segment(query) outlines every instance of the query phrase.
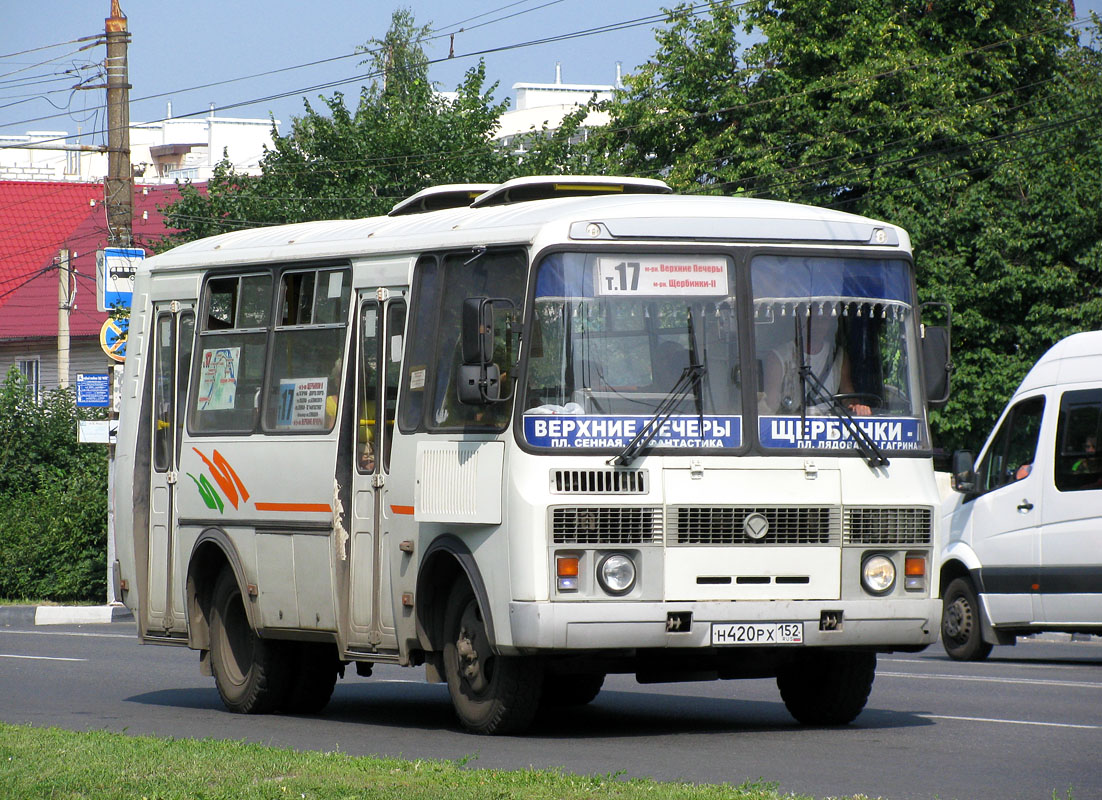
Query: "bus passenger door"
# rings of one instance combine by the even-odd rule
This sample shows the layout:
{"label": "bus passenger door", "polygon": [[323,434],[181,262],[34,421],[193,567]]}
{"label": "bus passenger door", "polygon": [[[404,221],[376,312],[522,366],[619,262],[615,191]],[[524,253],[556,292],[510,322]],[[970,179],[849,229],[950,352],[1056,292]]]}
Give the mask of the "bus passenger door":
{"label": "bus passenger door", "polygon": [[184,564],[177,562],[175,508],[182,432],[194,334],[194,311],[174,302],[156,304],[153,343],[153,403],[150,464],[151,468],[148,568],[148,588],[143,626],[149,633],[186,631],[185,606],[183,600]]}
{"label": "bus passenger door", "polygon": [[385,503],[389,470],[406,310],[404,296],[385,290],[362,291],[360,295],[356,371],[356,429],[354,451],[352,516],[349,588],[349,644],[354,649],[365,649],[371,652],[392,652],[397,649],[390,577],[391,548],[387,540],[389,512]]}

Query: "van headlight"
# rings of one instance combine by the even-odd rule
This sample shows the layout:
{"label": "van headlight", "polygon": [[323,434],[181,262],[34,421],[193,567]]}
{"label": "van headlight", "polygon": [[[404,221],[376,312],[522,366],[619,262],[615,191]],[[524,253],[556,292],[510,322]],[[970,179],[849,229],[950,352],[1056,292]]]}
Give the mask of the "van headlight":
{"label": "van headlight", "polygon": [[636,579],[636,568],[634,562],[627,554],[615,553],[605,556],[599,563],[597,569],[597,579],[602,589],[608,594],[618,596],[626,594],[633,589]]}
{"label": "van headlight", "polygon": [[892,560],[884,555],[872,555],[865,558],[862,565],[862,583],[865,590],[874,595],[884,595],[891,591],[896,579],[896,569]]}

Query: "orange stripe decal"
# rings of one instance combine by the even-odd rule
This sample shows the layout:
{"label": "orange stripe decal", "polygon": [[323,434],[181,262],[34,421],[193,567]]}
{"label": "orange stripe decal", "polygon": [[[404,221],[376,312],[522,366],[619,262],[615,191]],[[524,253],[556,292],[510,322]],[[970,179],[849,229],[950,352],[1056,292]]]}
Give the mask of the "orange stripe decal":
{"label": "orange stripe decal", "polygon": [[392,513],[399,515],[414,515],[414,506],[394,505],[390,506]]}
{"label": "orange stripe decal", "polygon": [[332,509],[330,505],[326,503],[275,503],[255,502],[255,508],[259,511],[298,512],[331,513]]}

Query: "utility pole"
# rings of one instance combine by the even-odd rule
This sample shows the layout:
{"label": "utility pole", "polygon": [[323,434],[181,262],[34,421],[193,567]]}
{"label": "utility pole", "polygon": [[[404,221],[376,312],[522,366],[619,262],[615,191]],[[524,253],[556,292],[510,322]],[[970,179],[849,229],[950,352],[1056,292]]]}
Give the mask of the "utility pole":
{"label": "utility pole", "polygon": [[[121,10],[118,0],[111,0],[111,17],[104,20],[107,46],[106,70],[107,74],[108,174],[104,182],[107,211],[108,245],[114,247],[130,247],[133,241],[132,230],[132,170],[130,160],[129,125],[129,89],[127,49],[130,38],[126,19]],[[116,588],[117,574],[115,570],[116,554],[114,500],[115,466],[115,446],[109,443],[108,482],[107,605],[117,605],[120,601]],[[118,410],[115,404],[115,366],[108,367],[108,378],[112,397],[109,414],[109,429],[117,428]]]}
{"label": "utility pole", "polygon": [[71,310],[70,287],[71,276],[70,269],[70,252],[64,249],[59,251],[58,264],[58,273],[59,281],[58,286],[57,361],[58,383],[59,388],[68,388],[69,384],[70,342],[70,332],[69,317]]}
{"label": "utility pole", "polygon": [[111,15],[105,22],[107,48],[106,67],[107,76],[106,91],[108,130],[108,174],[105,180],[105,196],[107,209],[108,245],[116,247],[129,247],[132,242],[132,171],[130,161],[129,122],[129,90],[127,58],[127,49],[130,39],[126,18],[121,11],[118,0],[111,0]]}

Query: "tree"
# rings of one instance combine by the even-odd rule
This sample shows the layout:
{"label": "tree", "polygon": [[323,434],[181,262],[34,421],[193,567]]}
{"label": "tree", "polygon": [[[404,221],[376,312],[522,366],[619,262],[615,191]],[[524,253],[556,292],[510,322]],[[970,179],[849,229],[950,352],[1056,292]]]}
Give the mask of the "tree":
{"label": "tree", "polygon": [[41,404],[35,402],[19,372],[13,367],[0,386],[0,597],[60,600],[102,600],[106,593],[107,448],[77,443],[77,420],[91,415],[75,408],[73,392],[59,389],[46,395]]}
{"label": "tree", "polygon": [[1070,4],[1061,0],[771,0],[716,3],[702,16],[685,4],[672,10],[653,58],[625,80],[626,88],[608,107],[613,122],[589,138],[589,157],[605,171],[663,177],[679,191],[765,197],[826,206],[902,224],[913,235],[921,300],[949,300],[954,306],[954,396],[948,407],[932,417],[939,446],[976,446],[1025,370],[1050,344],[1072,331],[1102,326],[1102,146],[1097,134],[1102,80],[1098,51],[1078,45]]}
{"label": "tree", "polygon": [[470,69],[452,97],[440,93],[428,79],[428,60],[421,46],[429,28],[416,26],[410,11],[397,10],[387,34],[361,48],[373,80],[361,90],[355,111],[349,109],[341,92],[321,99],[324,114],[305,101],[305,115],[295,118],[287,136],[273,135],[274,147],[262,158],[260,176],[238,174],[227,161],[218,165],[204,193],[190,183],[181,187],[181,200],[163,209],[167,225],[181,230],[166,241],[167,246],[241,227],[384,214],[398,201],[428,186],[448,183],[497,182],[513,175],[509,163],[491,137],[508,102],[494,103],[495,85],[486,89],[484,64]]}

